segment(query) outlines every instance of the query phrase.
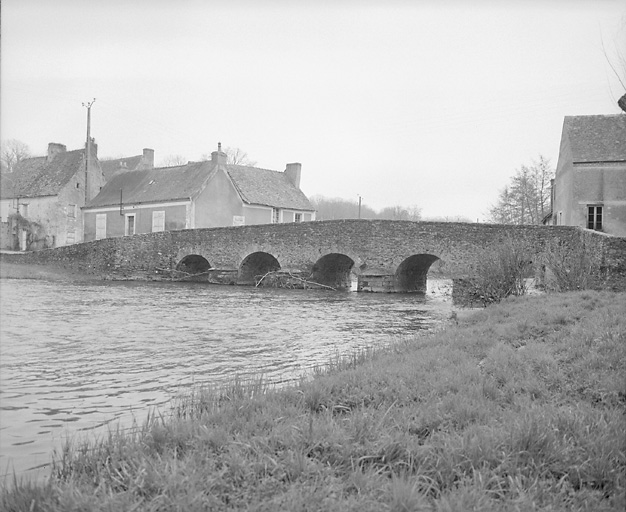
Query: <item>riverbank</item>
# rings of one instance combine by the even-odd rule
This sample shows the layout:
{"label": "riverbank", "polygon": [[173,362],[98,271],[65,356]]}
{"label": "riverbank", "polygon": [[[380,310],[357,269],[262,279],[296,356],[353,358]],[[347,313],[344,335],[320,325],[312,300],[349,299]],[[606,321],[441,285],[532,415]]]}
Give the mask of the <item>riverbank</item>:
{"label": "riverbank", "polygon": [[102,280],[101,276],[92,275],[50,265],[41,265],[10,262],[0,257],[0,279],[29,279],[52,280],[63,280],[67,281],[79,280],[83,281],[92,280]]}
{"label": "riverbank", "polygon": [[623,510],[626,503],[626,425],[624,420],[626,355],[626,293],[584,292],[513,298],[451,322],[445,330],[397,343],[393,348],[376,353],[365,351],[332,363],[314,378],[289,389],[269,389],[261,382],[235,383],[223,390],[202,389],[179,401],[170,416],[153,418],[133,435],[117,435],[68,448],[56,460],[51,481],[40,485],[24,483],[1,493],[1,510],[372,510],[422,510],[445,511],[488,510]]}

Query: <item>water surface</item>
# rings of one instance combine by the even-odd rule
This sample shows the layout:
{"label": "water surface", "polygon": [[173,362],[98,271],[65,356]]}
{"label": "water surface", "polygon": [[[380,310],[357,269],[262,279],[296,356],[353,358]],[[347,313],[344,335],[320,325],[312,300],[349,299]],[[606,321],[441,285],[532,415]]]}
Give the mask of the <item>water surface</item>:
{"label": "water surface", "polygon": [[0,474],[45,475],[53,448],[59,448],[66,436],[102,435],[115,423],[126,429],[143,420],[150,409],[167,410],[171,398],[202,383],[217,384],[231,381],[236,375],[244,379],[261,375],[267,380],[282,384],[310,373],[317,366],[326,364],[336,355],[346,355],[366,346],[379,346],[433,327],[449,315],[451,303],[446,296],[432,289],[425,297],[417,295],[346,293],[208,285],[201,283],[90,282],[1,279],[0,284]]}

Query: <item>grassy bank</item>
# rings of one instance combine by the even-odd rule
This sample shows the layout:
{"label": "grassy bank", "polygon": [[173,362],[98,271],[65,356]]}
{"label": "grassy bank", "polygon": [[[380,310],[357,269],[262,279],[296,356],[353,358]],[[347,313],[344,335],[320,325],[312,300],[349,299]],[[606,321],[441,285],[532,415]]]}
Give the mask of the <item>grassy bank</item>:
{"label": "grassy bank", "polygon": [[383,352],[365,352],[333,363],[313,379],[284,390],[267,389],[262,382],[236,383],[224,390],[199,390],[178,402],[171,418],[154,417],[133,435],[110,434],[108,438],[67,448],[55,463],[53,476],[47,484],[7,486],[0,499],[0,510],[64,511],[81,510],[232,510],[441,511],[624,510],[626,503],[626,294],[581,292],[511,299],[459,319],[442,331],[402,342]]}

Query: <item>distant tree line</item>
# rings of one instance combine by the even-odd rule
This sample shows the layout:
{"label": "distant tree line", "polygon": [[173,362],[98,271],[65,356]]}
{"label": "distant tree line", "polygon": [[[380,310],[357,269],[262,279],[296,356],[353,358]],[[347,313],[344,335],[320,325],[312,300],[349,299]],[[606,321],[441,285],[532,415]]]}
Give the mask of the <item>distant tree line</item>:
{"label": "distant tree line", "polygon": [[[364,204],[361,204],[360,218],[365,219],[398,220],[442,222],[461,222],[468,223],[472,222],[469,218],[457,215],[453,216],[423,217],[421,208],[415,205],[409,206],[404,206],[398,205],[385,207],[379,210],[376,210]],[[355,219],[359,218],[359,206],[358,201],[339,198],[329,198],[321,195],[317,195],[309,198],[316,211],[316,220],[323,220]]]}
{"label": "distant tree line", "polygon": [[540,225],[545,217],[550,211],[551,181],[554,177],[554,171],[551,167],[549,160],[540,155],[538,161],[533,161],[531,165],[522,165],[511,178],[509,184],[500,191],[496,204],[491,207],[488,214],[488,220],[493,223],[522,225],[527,224]]}
{"label": "distant tree line", "polygon": [[416,206],[403,207],[399,205],[386,207],[378,211],[364,204],[361,204],[359,213],[359,205],[358,201],[339,198],[330,198],[320,195],[309,197],[311,203],[317,212],[316,216],[317,220],[359,219],[357,218],[368,219],[407,220],[417,221],[421,219],[421,209]]}

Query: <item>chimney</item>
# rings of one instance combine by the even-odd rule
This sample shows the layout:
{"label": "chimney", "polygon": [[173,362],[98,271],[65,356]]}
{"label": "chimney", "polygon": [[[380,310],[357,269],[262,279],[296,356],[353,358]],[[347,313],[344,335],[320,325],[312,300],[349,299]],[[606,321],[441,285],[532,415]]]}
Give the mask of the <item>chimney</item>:
{"label": "chimney", "polygon": [[301,163],[288,163],[284,172],[286,177],[294,184],[296,188],[300,188],[301,172]]}
{"label": "chimney", "polygon": [[226,164],[227,162],[227,157],[226,153],[222,152],[221,146],[221,142],[218,142],[218,150],[211,153],[211,162],[215,164]]}
{"label": "chimney", "polygon": [[57,154],[66,152],[66,145],[58,143],[54,143],[50,142],[48,146],[47,163],[51,162]]}
{"label": "chimney", "polygon": [[150,169],[154,168],[154,150],[149,148],[144,148],[143,151],[143,155],[142,159],[141,166],[144,169]]}

